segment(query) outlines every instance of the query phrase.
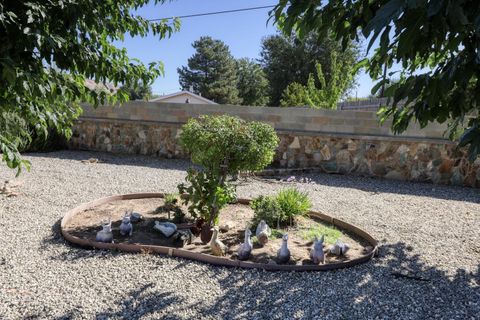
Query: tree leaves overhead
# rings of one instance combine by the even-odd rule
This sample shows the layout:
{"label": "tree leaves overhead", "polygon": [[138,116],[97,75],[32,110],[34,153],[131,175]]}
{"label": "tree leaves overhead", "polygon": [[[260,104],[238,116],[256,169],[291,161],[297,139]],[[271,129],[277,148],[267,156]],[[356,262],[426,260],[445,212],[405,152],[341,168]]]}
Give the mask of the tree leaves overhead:
{"label": "tree leaves overhead", "polygon": [[[26,1],[9,0],[0,2],[0,104],[2,121],[7,121],[3,115],[12,113],[25,122],[27,126],[34,128],[37,134],[47,134],[49,126],[69,137],[72,122],[80,113],[79,101],[87,101],[96,106],[100,104],[122,102],[129,98],[124,91],[91,90],[85,86],[85,79],[92,79],[100,83],[112,82],[116,87],[121,84],[131,85],[140,81],[148,84],[161,74],[162,66],[157,61],[146,65],[128,57],[126,50],[117,48],[111,43],[116,40],[123,40],[125,34],[143,37],[151,33],[161,38],[166,37],[179,28],[179,21],[151,23],[136,15],[132,11],[147,4],[149,0],[67,0],[57,1],[34,0]],[[15,160],[6,162],[9,167],[21,169],[22,161],[13,141],[26,137],[13,134],[0,132],[0,146],[4,155],[14,154]]]}
{"label": "tree leaves overhead", "polygon": [[179,76],[179,80],[182,90],[189,90],[192,88],[195,93],[199,93],[204,97],[220,104],[236,104],[240,103],[238,92],[236,85],[237,79],[236,66],[236,62],[230,52],[228,47],[224,42],[207,37],[202,37],[191,45],[196,51],[194,55],[188,59],[187,65],[177,69]]}
{"label": "tree leaves overhead", "polygon": [[[399,63],[404,69],[399,75],[399,81],[390,85],[384,94],[390,98],[388,106],[381,110],[381,120],[392,118],[394,132],[403,132],[414,119],[423,127],[432,122],[449,122],[449,134],[452,139],[465,129],[460,145],[470,145],[471,159],[475,159],[479,151],[480,138],[478,109],[480,105],[480,6],[477,0],[386,0],[314,1],[281,0],[271,12],[271,16],[287,34],[295,31],[303,35],[313,31],[325,36],[331,34],[345,46],[352,40],[369,39],[369,48],[378,41],[379,46],[367,60],[366,69],[372,78],[380,81],[382,85],[375,86],[376,90],[389,83],[389,79],[383,79],[383,70],[391,68],[394,63]],[[401,101],[405,101],[407,105],[401,107],[397,104]]]}

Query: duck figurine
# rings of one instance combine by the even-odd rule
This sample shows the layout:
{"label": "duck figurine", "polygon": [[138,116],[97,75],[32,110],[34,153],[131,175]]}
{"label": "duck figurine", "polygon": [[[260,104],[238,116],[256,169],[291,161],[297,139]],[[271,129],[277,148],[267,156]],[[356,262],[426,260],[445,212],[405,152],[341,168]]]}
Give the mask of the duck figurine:
{"label": "duck figurine", "polygon": [[225,256],[227,250],[227,246],[222,242],[218,239],[218,234],[219,230],[218,226],[214,226],[212,229],[213,233],[210,244],[210,247],[213,255],[218,256]]}
{"label": "duck figurine", "polygon": [[133,226],[131,222],[131,216],[127,211],[122,219],[122,222],[119,229],[120,229],[120,234],[123,236],[132,236],[133,230]]}
{"label": "duck figurine", "polygon": [[282,244],[280,248],[277,252],[277,263],[281,264],[285,264],[289,262],[290,258],[290,251],[288,248],[288,234],[284,234],[282,238]]}
{"label": "duck figurine", "polygon": [[108,221],[102,221],[102,230],[98,231],[96,235],[96,241],[98,242],[109,243],[113,243],[113,236],[110,218]]}
{"label": "duck figurine", "polygon": [[245,231],[245,237],[244,242],[240,247],[238,251],[238,259],[241,260],[247,260],[250,256],[251,252],[253,248],[252,242],[250,237],[252,233],[248,227]]}
{"label": "duck figurine", "polygon": [[258,241],[261,246],[264,246],[268,241],[268,239],[271,235],[271,231],[270,227],[266,224],[265,220],[261,220],[256,229],[256,236]]}
{"label": "duck figurine", "polygon": [[312,247],[310,253],[310,257],[314,264],[324,264],[325,262],[325,255],[323,250],[324,236],[323,234],[322,236],[319,240],[315,235],[315,239]]}
{"label": "duck figurine", "polygon": [[349,249],[350,248],[349,245],[339,240],[337,240],[335,244],[331,246],[329,250],[331,254],[338,256],[344,256]]}

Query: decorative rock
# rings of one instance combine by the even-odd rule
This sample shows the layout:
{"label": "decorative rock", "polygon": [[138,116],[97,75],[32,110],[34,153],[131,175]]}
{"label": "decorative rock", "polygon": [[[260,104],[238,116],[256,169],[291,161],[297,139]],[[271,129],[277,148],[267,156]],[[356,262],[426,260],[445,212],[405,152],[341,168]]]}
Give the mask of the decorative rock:
{"label": "decorative rock", "polygon": [[130,219],[132,223],[137,223],[143,220],[143,216],[140,213],[136,212],[132,212],[130,216]]}
{"label": "decorative rock", "polygon": [[155,221],[155,225],[153,228],[156,230],[160,231],[164,236],[168,238],[174,234],[176,232],[177,228],[175,224],[170,222],[163,222]]}
{"label": "decorative rock", "polygon": [[324,234],[323,236],[319,239],[317,239],[316,235],[315,238],[314,243],[310,252],[310,257],[313,263],[318,265],[318,264],[322,263],[323,265],[325,262],[325,257],[323,249],[324,238]]}
{"label": "decorative rock", "polygon": [[225,224],[221,226],[220,225],[219,230],[220,232],[225,233],[229,231],[231,229],[230,225],[226,224]]}
{"label": "decorative rock", "polygon": [[349,249],[349,246],[345,243],[339,240],[337,240],[335,244],[331,246],[329,250],[331,254],[338,256],[344,256]]}
{"label": "decorative rock", "polygon": [[191,244],[193,240],[194,237],[192,233],[189,229],[186,229],[182,230],[177,230],[173,236],[172,235],[173,245],[176,247],[182,247],[186,245],[187,244]]}
{"label": "decorative rock", "polygon": [[293,141],[292,142],[288,147],[288,148],[293,149],[299,149],[300,147],[300,143],[298,137],[295,136]]}

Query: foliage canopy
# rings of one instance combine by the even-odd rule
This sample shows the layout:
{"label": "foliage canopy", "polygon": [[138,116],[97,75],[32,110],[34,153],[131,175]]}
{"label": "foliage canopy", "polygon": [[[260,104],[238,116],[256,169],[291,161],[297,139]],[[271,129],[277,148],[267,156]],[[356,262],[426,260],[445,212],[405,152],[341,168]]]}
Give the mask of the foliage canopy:
{"label": "foliage canopy", "polygon": [[242,58],[237,60],[237,86],[238,92],[242,105],[251,106],[265,106],[268,102],[269,99],[268,94],[269,84],[264,72],[259,64],[247,58]]}
{"label": "foliage canopy", "polygon": [[[286,88],[291,83],[296,82],[302,85],[306,85],[310,74],[314,73],[318,62],[322,65],[325,78],[328,84],[331,77],[331,58],[334,53],[340,65],[351,66],[355,64],[359,55],[359,51],[357,47],[353,42],[349,42],[345,51],[342,51],[341,45],[329,36],[321,37],[317,34],[313,32],[301,39],[296,35],[287,36],[280,34],[267,37],[262,41],[261,57],[260,61],[270,85],[270,99],[269,104],[273,106],[279,106],[282,94]],[[345,91],[352,89],[355,85],[354,77],[350,77],[350,75],[345,75],[349,80]]]}
{"label": "foliage canopy", "polygon": [[[480,103],[480,7],[477,0],[462,0],[458,1],[442,0],[363,0],[341,1],[306,1],[280,0],[278,5],[271,11],[271,15],[287,35],[295,30],[301,37],[312,31],[325,36],[331,34],[345,46],[352,40],[369,39],[368,50],[378,41],[379,46],[370,57],[361,62],[372,78],[380,80],[371,92],[374,93],[385,84],[394,73],[388,72],[394,63],[400,63],[403,69],[396,77],[400,79],[385,90],[384,95],[390,98],[388,105],[381,112],[382,120],[392,118],[394,132],[403,132],[412,120],[416,120],[423,128],[430,122],[448,122],[450,137],[454,138],[461,130],[460,146],[468,145],[472,161],[480,151],[480,117],[478,111]],[[402,101],[406,102],[405,107],[398,104]],[[387,77],[382,77],[387,69]]]}
{"label": "foliage canopy", "polygon": [[180,193],[188,192],[186,203],[190,203],[189,211],[199,213],[205,218],[209,218],[211,225],[217,221],[219,210],[235,197],[231,186],[227,184],[226,179],[228,175],[234,175],[241,171],[259,171],[271,163],[279,140],[273,128],[269,125],[259,122],[247,122],[238,118],[222,115],[224,116],[202,116],[197,119],[190,119],[182,128],[180,142],[183,148],[190,154],[192,162],[202,167],[202,171],[190,170],[186,180],[190,183],[189,188],[182,184],[178,186]]}
{"label": "foliage canopy", "polygon": [[[125,102],[129,97],[122,91],[117,91],[114,95],[105,90],[100,92],[88,89],[85,85],[85,79],[92,79],[100,83],[111,82],[115,85],[136,83],[140,80],[148,84],[162,73],[162,64],[155,62],[145,65],[134,59],[129,58],[126,50],[115,47],[112,42],[123,40],[126,33],[132,36],[145,36],[152,33],[160,38],[166,37],[179,28],[179,20],[170,23],[166,21],[150,22],[134,14],[134,10],[148,3],[148,0],[119,0],[113,1],[79,0],[48,1],[38,0],[27,1],[1,1],[0,6],[0,95],[0,123],[4,124],[9,119],[4,116],[13,113],[29,127],[33,127],[37,134],[46,136],[49,128],[54,128],[68,137],[71,133],[72,121],[81,113],[79,102],[86,101],[96,106],[105,103]],[[25,138],[25,134],[13,131],[6,133],[2,131],[0,135],[0,148],[3,153],[3,159],[9,167],[20,169],[28,163],[21,159],[16,140]],[[156,0],[157,4],[164,0]]]}

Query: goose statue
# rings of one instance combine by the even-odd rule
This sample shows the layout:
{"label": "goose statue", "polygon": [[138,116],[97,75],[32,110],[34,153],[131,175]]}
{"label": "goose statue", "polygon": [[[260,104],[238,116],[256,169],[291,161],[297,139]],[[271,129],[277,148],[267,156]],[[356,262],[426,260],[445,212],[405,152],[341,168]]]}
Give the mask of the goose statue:
{"label": "goose statue", "polygon": [[277,252],[277,263],[281,264],[285,264],[289,262],[290,258],[290,251],[288,248],[288,243],[287,245],[288,239],[288,234],[284,234],[282,240],[282,244],[280,248]]}
{"label": "goose statue", "polygon": [[248,227],[245,231],[245,237],[244,242],[240,247],[238,251],[238,259],[241,260],[247,260],[250,256],[251,252],[253,248],[251,239],[250,237],[252,233]]}
{"label": "goose statue", "polygon": [[110,219],[107,221],[102,221],[102,230],[98,231],[96,235],[96,241],[99,242],[109,243],[113,243],[113,236],[111,224],[112,224]]}
{"label": "goose statue", "polygon": [[218,256],[223,256],[225,255],[227,250],[227,246],[218,239],[218,236],[219,230],[218,226],[216,226],[212,228],[213,233],[210,244],[210,247],[213,255]]}
{"label": "goose statue", "polygon": [[331,254],[338,256],[344,256],[349,249],[349,248],[348,244],[345,243],[340,240],[337,240],[335,244],[331,246],[329,250]]}
{"label": "goose statue", "polygon": [[130,213],[126,212],[122,220],[122,222],[119,229],[120,229],[120,234],[123,236],[132,236],[133,230],[133,226],[131,222],[131,217]]}
{"label": "goose statue", "polygon": [[268,241],[268,239],[271,235],[271,231],[270,227],[266,224],[265,220],[261,220],[256,229],[256,236],[260,245],[264,246]]}
{"label": "goose statue", "polygon": [[325,262],[325,255],[323,250],[324,236],[323,234],[322,236],[319,240],[315,235],[315,239],[312,247],[310,253],[310,257],[314,264],[324,264]]}

